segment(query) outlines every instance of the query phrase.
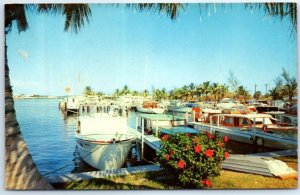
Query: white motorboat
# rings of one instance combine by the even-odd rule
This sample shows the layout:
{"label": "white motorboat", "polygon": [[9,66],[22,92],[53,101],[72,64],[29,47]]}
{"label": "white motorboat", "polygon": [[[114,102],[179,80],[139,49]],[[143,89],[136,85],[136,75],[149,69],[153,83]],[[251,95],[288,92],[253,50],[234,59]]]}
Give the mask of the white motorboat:
{"label": "white motorboat", "polygon": [[283,127],[273,122],[272,116],[267,114],[218,114],[216,115],[210,116],[210,122],[209,124],[201,122],[201,123],[194,122],[192,123],[197,130],[203,131],[218,132],[220,136],[229,136],[231,140],[244,143],[257,145],[270,148],[283,149],[297,149],[297,128],[291,127]]}
{"label": "white motorboat", "polygon": [[137,111],[140,112],[145,113],[156,114],[160,114],[164,113],[165,110],[162,108],[151,108],[137,107]]}
{"label": "white motorboat", "polygon": [[78,130],[75,135],[79,153],[81,158],[88,164],[93,167],[101,170],[105,170],[121,168],[125,162],[131,148],[132,143],[136,137],[128,133],[128,129],[127,122],[126,118],[119,117],[115,116],[110,116],[106,114],[102,114],[96,113],[95,115],[89,116],[80,117],[78,123]]}
{"label": "white motorboat", "polygon": [[165,109],[160,107],[159,108],[158,102],[154,101],[148,101],[144,102],[142,106],[138,106],[136,107],[138,112],[153,114],[161,114],[165,112]]}

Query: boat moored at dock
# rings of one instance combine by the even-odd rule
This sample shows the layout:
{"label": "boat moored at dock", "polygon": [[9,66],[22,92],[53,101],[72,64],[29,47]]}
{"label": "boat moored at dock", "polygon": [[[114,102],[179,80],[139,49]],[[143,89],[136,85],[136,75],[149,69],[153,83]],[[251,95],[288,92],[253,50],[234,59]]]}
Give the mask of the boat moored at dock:
{"label": "boat moored at dock", "polygon": [[159,106],[158,102],[154,101],[148,101],[144,102],[142,106],[137,106],[136,108],[138,112],[153,114],[161,114],[165,112],[165,109],[160,107]]}
{"label": "boat moored at dock", "polygon": [[78,125],[78,130],[76,133],[75,137],[78,148],[79,153],[81,158],[88,164],[93,167],[101,170],[105,170],[121,168],[125,161],[128,155],[131,148],[132,144],[136,137],[128,132],[127,122],[126,118],[114,116],[110,116],[106,114],[101,114],[97,113],[91,116],[84,116],[79,118]]}
{"label": "boat moored at dock", "polygon": [[196,122],[191,122],[190,125],[192,125],[197,129],[201,131],[218,132],[221,137],[226,135],[230,137],[230,139],[235,141],[250,144],[254,144],[260,146],[271,148],[280,149],[297,149],[297,129],[288,127],[282,127],[275,124],[271,121],[272,116],[265,114],[217,114],[219,115],[210,116],[210,123]]}

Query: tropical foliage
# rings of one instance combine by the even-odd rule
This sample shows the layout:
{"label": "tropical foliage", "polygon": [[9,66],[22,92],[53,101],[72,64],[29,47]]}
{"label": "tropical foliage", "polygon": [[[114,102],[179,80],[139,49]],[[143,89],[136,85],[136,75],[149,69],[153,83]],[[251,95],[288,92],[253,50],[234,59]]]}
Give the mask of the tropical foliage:
{"label": "tropical foliage", "polygon": [[297,82],[296,78],[290,76],[287,71],[283,68],[280,77],[276,78],[275,82],[275,86],[273,89],[269,90],[270,96],[271,96],[273,100],[283,99],[287,100],[291,103],[295,103],[295,96],[297,96]]}
{"label": "tropical foliage", "polygon": [[158,156],[158,160],[161,166],[166,172],[166,173],[174,176],[174,178],[178,178],[178,184],[186,188],[209,188],[212,186],[214,178],[220,174],[221,166],[221,162],[225,159],[229,157],[229,153],[225,150],[225,145],[229,138],[226,136],[222,139],[216,134],[212,134],[206,131],[206,134],[201,134],[193,136],[189,134],[182,134],[168,135],[166,134],[162,136],[162,144],[160,149],[157,155]]}

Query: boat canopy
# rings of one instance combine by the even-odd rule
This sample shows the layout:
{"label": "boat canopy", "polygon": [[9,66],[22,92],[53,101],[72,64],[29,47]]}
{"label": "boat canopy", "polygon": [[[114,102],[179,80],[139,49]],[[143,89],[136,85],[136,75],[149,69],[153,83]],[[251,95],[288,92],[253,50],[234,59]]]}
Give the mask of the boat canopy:
{"label": "boat canopy", "polygon": [[128,131],[127,122],[126,118],[106,115],[104,115],[97,113],[97,114],[90,116],[84,116],[79,118],[79,122],[80,130],[82,135],[93,134],[115,134],[113,135],[122,134],[127,134]]}

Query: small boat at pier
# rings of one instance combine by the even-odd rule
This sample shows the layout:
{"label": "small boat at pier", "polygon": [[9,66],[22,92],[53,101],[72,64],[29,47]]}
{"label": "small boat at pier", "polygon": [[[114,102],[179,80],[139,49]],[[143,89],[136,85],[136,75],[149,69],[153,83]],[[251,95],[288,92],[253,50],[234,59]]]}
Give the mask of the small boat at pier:
{"label": "small boat at pier", "polygon": [[78,98],[76,97],[68,97],[64,99],[59,102],[59,108],[64,112],[67,114],[69,114],[78,113],[79,111],[80,106],[80,102]]}
{"label": "small boat at pier", "polygon": [[142,106],[138,106],[136,107],[138,112],[153,114],[160,114],[164,113],[165,109],[158,106],[158,102],[154,101],[147,101],[145,102],[144,102]]}
{"label": "small boat at pier", "polygon": [[78,125],[78,129],[75,135],[77,145],[80,156],[86,163],[93,167],[97,169],[103,170],[107,170],[121,168],[128,156],[132,144],[136,137],[128,132],[127,119],[122,117],[112,116],[105,114],[96,113],[91,116],[83,116],[79,118]]}
{"label": "small boat at pier", "polygon": [[216,115],[210,116],[210,119],[209,123],[201,122],[191,122],[190,125],[192,125],[197,129],[201,131],[218,132],[222,136],[228,135],[231,140],[235,141],[269,148],[282,149],[297,149],[297,128],[293,127],[286,127],[276,124],[274,119],[271,115],[265,114],[218,114]]}

